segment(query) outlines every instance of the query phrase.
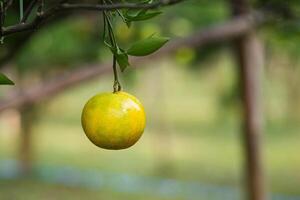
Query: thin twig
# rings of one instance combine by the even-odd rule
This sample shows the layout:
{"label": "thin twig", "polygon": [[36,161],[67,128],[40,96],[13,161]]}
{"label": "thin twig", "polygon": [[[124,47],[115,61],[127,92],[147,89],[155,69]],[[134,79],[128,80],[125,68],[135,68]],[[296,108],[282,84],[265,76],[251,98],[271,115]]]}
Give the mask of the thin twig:
{"label": "thin twig", "polygon": [[4,11],[6,12],[11,5],[12,5],[13,1],[14,0],[8,0],[4,1]]}
{"label": "thin twig", "polygon": [[24,15],[21,21],[21,23],[25,23],[30,15],[34,7],[37,2],[37,0],[32,0],[26,9],[24,13]]}

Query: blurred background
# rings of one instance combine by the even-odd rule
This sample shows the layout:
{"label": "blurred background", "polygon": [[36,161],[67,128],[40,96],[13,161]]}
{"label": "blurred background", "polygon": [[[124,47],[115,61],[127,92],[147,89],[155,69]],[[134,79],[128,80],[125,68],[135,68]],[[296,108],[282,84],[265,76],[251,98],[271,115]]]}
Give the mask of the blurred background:
{"label": "blurred background", "polygon": [[[99,92],[112,91],[113,77],[111,73],[91,78],[57,93],[36,104],[28,104],[21,109],[6,109],[0,113],[0,200],[67,199],[102,199],[109,200],[120,199],[167,200],[183,199],[236,200],[245,198],[244,152],[242,134],[242,107],[240,96],[239,70],[236,64],[232,43],[227,41],[210,44],[200,49],[196,49],[185,46],[176,49],[169,55],[136,63],[120,75],[124,90],[138,97],[144,105],[147,115],[147,127],[140,141],[130,149],[119,151],[110,151],[97,148],[86,137],[81,127],[80,119],[82,108],[88,99]],[[257,33],[264,47],[265,57],[263,73],[263,134],[262,149],[267,188],[271,200],[300,200],[300,88],[300,70],[299,55],[300,51],[299,24],[281,14],[275,20],[260,27]],[[111,54],[102,41],[102,21],[99,13],[65,14],[54,19],[30,36],[20,35],[6,37],[1,48],[0,56],[22,43],[21,47],[11,61],[2,69],[16,82],[16,86],[0,86],[0,98],[4,99],[11,94],[39,86],[48,80],[54,80],[73,71],[97,65],[101,68],[103,64],[111,62]],[[134,23],[129,30],[120,20],[115,22],[116,39],[125,47],[132,42],[153,34],[171,36],[171,42],[189,37],[198,31],[216,24],[223,24],[231,18],[230,4],[225,0],[189,0],[179,4],[165,8],[163,14],[149,21]],[[253,7],[261,8],[273,5],[280,11],[288,8],[297,15],[300,5],[297,1],[253,1]],[[15,10],[11,10],[7,22],[8,26],[18,20],[17,6]]]}

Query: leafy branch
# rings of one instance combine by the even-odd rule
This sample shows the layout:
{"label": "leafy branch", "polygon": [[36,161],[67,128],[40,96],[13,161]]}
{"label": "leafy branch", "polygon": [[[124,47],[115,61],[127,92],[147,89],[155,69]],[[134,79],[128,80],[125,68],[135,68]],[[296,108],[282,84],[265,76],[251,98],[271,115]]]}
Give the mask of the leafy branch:
{"label": "leafy branch", "polygon": [[[121,0],[121,2],[116,3],[111,0],[102,0],[101,3],[95,4],[78,3],[76,4],[67,3],[67,0],[61,0],[55,5],[49,8],[45,9],[45,5],[44,0],[31,0],[24,11],[24,5],[23,0],[19,0],[20,16],[20,23],[6,27],[3,26],[5,20],[6,12],[13,3],[13,0],[5,0],[0,2],[0,37],[2,42],[4,37],[15,33],[35,30],[48,19],[60,12],[65,11],[83,10],[90,11],[101,11],[103,15],[104,32],[103,37],[104,42],[110,49],[113,55],[114,87],[114,92],[122,90],[118,77],[117,66],[118,64],[122,72],[129,66],[129,55],[136,56],[145,56],[154,52],[164,45],[168,40],[168,38],[152,36],[141,41],[134,43],[129,49],[125,50],[118,45],[113,28],[113,22],[116,17],[120,17],[125,24],[129,27],[131,26],[132,22],[147,20],[157,16],[163,12],[155,10],[163,6],[175,4],[184,0],[150,0],[136,1],[139,3],[129,3],[125,0]],[[28,20],[31,15],[35,15],[31,21]],[[7,84],[7,82],[3,82],[4,78],[0,84]],[[37,12],[34,14],[34,9]],[[3,74],[2,77],[6,77]]]}
{"label": "leafy branch", "polygon": [[[154,11],[148,12],[148,9],[143,8],[141,9],[133,11],[129,9],[117,9],[113,11],[103,11],[103,37],[104,43],[111,51],[113,55],[113,61],[114,83],[113,88],[115,92],[120,91],[122,87],[118,79],[118,75],[117,64],[118,64],[122,73],[129,65],[129,55],[136,56],[145,56],[150,54],[154,52],[164,45],[168,40],[168,38],[162,37],[154,37],[153,35],[146,39],[137,42],[133,44],[130,48],[126,50],[120,47],[116,39],[114,32],[113,25],[113,21],[116,17],[120,17],[124,23],[126,23],[129,28],[131,23],[135,21],[139,21],[146,20],[150,19],[158,15],[163,12],[158,11]],[[103,5],[113,5],[113,2],[110,0],[103,0]],[[145,0],[143,5],[147,4],[151,4],[152,0]]]}

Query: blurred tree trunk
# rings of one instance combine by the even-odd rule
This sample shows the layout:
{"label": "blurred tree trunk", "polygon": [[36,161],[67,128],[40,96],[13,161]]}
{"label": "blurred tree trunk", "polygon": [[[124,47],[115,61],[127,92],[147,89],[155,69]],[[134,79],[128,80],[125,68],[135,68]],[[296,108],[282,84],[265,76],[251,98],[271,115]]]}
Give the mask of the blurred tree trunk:
{"label": "blurred tree trunk", "polygon": [[[22,176],[26,176],[31,174],[33,165],[33,137],[32,139],[34,125],[35,125],[37,117],[37,105],[32,104],[28,104],[18,108],[20,115],[20,132],[19,137],[20,135],[19,144],[19,168]],[[17,70],[17,81],[19,86],[18,91],[20,94],[24,93],[27,80],[25,76],[23,75],[21,71]]]}
{"label": "blurred tree trunk", "polygon": [[[246,172],[248,196],[248,200],[265,200],[266,198],[264,183],[264,178],[262,164],[261,136],[262,134],[262,105],[261,98],[263,55],[262,47],[256,35],[255,30],[250,30],[250,31],[236,40],[235,46],[237,61],[240,68],[240,78],[243,107],[243,128],[244,135],[246,164],[245,168]],[[250,2],[247,0],[231,0],[232,12],[234,16],[237,16],[250,13]]]}
{"label": "blurred tree trunk", "polygon": [[20,137],[19,152],[20,166],[21,174],[24,175],[29,175],[32,170],[33,151],[32,148],[32,136],[35,112],[33,107],[32,106],[28,106],[25,108],[20,109],[21,123]]}

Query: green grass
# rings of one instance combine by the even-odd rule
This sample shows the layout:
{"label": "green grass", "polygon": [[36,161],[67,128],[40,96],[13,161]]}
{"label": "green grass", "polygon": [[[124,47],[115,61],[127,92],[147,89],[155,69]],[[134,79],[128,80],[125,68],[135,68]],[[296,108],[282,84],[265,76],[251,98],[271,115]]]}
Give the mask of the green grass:
{"label": "green grass", "polygon": [[[7,200],[14,200],[18,199],[23,200],[33,200],[37,199],[50,200],[80,200],[84,199],[102,200],[110,200],[119,199],[126,200],[137,199],[152,200],[154,196],[146,196],[141,194],[137,195],[133,194],[119,193],[115,191],[105,190],[93,190],[75,187],[70,187],[63,185],[55,184],[57,185],[39,182],[32,180],[22,180],[18,181],[0,181],[0,198]],[[170,200],[170,198],[165,198],[155,197],[156,200]],[[178,198],[174,200],[179,200]]]}

